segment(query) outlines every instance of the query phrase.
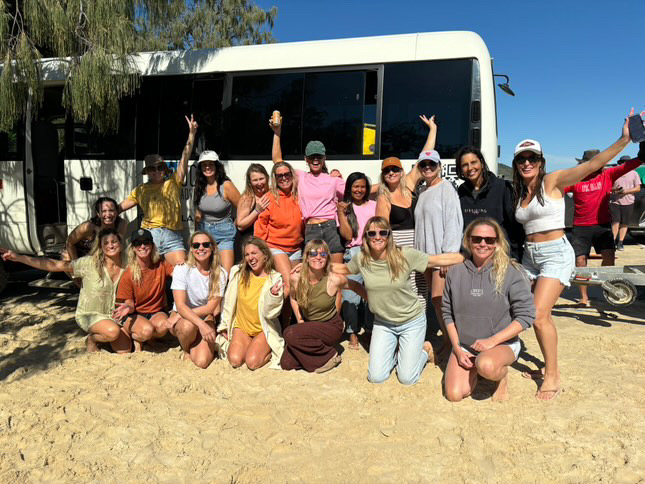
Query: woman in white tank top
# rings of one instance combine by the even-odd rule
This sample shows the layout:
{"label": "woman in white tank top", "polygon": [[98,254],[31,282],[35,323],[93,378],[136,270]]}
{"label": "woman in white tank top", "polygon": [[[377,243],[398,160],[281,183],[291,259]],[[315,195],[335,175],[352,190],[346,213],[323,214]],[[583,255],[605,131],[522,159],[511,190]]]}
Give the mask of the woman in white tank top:
{"label": "woman in white tank top", "polygon": [[627,120],[623,126],[621,137],[607,149],[586,162],[565,170],[560,170],[546,174],[544,157],[540,144],[536,141],[528,139],[521,142],[516,146],[513,164],[513,185],[516,204],[516,220],[523,224],[526,234],[526,242],[522,264],[534,284],[533,289],[536,311],[535,330],[545,361],[544,371],[526,373],[526,377],[536,377],[543,380],[535,396],[541,400],[553,400],[562,391],[557,356],[557,333],[552,317],[552,308],[572,275],[575,262],[574,252],[564,233],[564,188],[576,184],[590,174],[601,169],[630,143]]}

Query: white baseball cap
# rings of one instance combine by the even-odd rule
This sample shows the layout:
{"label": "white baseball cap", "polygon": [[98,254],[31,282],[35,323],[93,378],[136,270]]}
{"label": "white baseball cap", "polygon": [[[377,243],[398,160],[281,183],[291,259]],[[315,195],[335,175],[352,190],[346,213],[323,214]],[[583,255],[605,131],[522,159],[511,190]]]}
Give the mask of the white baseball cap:
{"label": "white baseball cap", "polygon": [[219,157],[217,153],[215,151],[209,150],[205,150],[200,154],[199,158],[198,163],[201,163],[203,161],[219,161]]}
{"label": "white baseball cap", "polygon": [[540,143],[534,140],[530,139],[525,139],[516,145],[514,153],[514,156],[516,156],[520,153],[526,151],[532,152],[542,156],[542,149]]}

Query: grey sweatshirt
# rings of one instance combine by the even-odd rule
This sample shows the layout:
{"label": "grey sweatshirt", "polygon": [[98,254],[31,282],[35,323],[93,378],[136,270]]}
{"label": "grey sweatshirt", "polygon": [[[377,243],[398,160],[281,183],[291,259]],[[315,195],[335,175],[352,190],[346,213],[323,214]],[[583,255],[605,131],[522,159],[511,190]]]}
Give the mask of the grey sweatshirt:
{"label": "grey sweatshirt", "polygon": [[428,254],[435,254],[460,252],[463,228],[463,219],[460,202],[456,190],[449,181],[444,180],[437,185],[428,188],[420,194],[414,211],[415,225],[415,248]]}
{"label": "grey sweatshirt", "polygon": [[[460,344],[471,346],[476,340],[491,337],[507,327],[514,321],[518,321],[524,329],[532,327],[536,312],[533,298],[528,281],[519,269],[509,264],[502,291],[503,296],[496,292],[491,277],[492,261],[489,261],[479,272],[471,260],[467,260],[463,263],[453,266],[448,270],[442,301],[442,313],[446,325],[456,324]],[[508,340],[509,343],[515,341],[518,337]]]}

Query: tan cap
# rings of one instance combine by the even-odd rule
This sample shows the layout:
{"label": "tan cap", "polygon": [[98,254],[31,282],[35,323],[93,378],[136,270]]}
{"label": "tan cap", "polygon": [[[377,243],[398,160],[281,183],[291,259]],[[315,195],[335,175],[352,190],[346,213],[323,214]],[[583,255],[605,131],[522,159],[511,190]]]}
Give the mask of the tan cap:
{"label": "tan cap", "polygon": [[388,167],[393,166],[403,169],[402,164],[399,158],[395,157],[389,157],[385,159],[384,159],[382,163],[381,170]]}

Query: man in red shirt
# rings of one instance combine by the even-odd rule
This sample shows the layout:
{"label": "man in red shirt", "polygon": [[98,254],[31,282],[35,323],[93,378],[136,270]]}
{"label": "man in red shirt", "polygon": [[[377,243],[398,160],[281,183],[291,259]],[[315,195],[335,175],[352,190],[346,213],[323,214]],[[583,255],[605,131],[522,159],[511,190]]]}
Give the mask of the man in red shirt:
{"label": "man in red shirt", "polygon": [[[613,185],[616,180],[642,163],[640,159],[636,158],[617,166],[593,173],[575,185],[566,188],[565,193],[573,192],[574,208],[573,228],[571,235],[571,244],[575,251],[577,267],[586,267],[592,245],[596,253],[602,255],[602,266],[613,266],[615,262],[615,244],[610,224],[609,200]],[[582,159],[576,159],[579,163],[588,161],[600,152],[598,150],[585,150]],[[588,306],[590,305],[586,286],[580,285],[581,294],[580,303]]]}

